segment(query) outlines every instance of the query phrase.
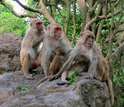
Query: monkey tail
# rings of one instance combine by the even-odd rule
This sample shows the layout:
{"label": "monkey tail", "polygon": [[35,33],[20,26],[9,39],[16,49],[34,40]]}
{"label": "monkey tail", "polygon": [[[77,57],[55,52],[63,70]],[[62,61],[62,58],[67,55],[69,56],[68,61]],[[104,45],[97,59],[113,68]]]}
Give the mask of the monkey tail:
{"label": "monkey tail", "polygon": [[50,75],[40,80],[37,84],[38,87],[42,82],[43,82],[52,77],[52,75]]}
{"label": "monkey tail", "polygon": [[111,80],[109,79],[107,82],[110,94],[111,100],[111,105],[115,104],[114,103],[114,99],[113,88]]}
{"label": "monkey tail", "polygon": [[62,83],[57,83],[57,85],[63,85],[68,84],[64,82],[60,82]]}

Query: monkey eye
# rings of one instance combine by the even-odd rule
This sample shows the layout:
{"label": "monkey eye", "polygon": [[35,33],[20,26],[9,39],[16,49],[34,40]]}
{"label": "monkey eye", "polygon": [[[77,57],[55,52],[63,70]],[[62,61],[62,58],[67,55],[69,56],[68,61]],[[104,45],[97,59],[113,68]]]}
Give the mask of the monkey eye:
{"label": "monkey eye", "polygon": [[56,30],[59,30],[59,28],[56,28]]}
{"label": "monkey eye", "polygon": [[91,38],[91,35],[87,35],[88,38]]}
{"label": "monkey eye", "polygon": [[92,38],[93,39],[94,39],[93,35]]}
{"label": "monkey eye", "polygon": [[60,30],[61,32],[61,28],[57,27],[56,26],[55,30]]}
{"label": "monkey eye", "polygon": [[91,38],[93,39],[95,38],[91,35],[87,35],[87,38]]}
{"label": "monkey eye", "polygon": [[43,23],[41,22],[37,22],[39,23],[35,23],[39,25]]}

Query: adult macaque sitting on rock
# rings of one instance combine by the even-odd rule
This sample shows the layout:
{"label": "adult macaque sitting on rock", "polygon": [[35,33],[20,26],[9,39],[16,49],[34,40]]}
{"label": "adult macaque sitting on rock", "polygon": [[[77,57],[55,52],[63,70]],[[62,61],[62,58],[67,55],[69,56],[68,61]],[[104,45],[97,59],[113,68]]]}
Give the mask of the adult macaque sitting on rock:
{"label": "adult macaque sitting on rock", "polygon": [[105,81],[107,84],[110,92],[111,100],[111,104],[112,106],[114,102],[113,91],[111,79],[109,77],[109,68],[108,63],[104,57],[103,57],[100,47],[94,42],[95,36],[92,31],[87,30],[83,32],[79,35],[81,36],[74,49],[72,50],[68,59],[60,70],[56,75],[52,76],[50,80],[53,80],[61,76],[64,71],[68,71],[70,68],[75,58],[78,54],[86,56],[90,62],[89,66],[88,71],[84,77],[84,78],[89,79],[93,79],[95,76],[95,78],[100,80],[101,81]]}
{"label": "adult macaque sitting on rock", "polygon": [[49,69],[50,71],[50,75],[40,80],[37,84],[38,85],[39,85],[43,82],[51,77],[53,76],[51,75],[55,75],[57,72],[58,74],[58,72],[61,68],[65,62],[65,56],[64,58],[65,52],[59,47],[58,46],[55,50],[54,54],[55,54],[51,64],[50,65]]}
{"label": "adult macaque sitting on rock", "polygon": [[39,65],[39,64],[36,60],[38,54],[37,49],[40,43],[43,41],[45,34],[46,31],[45,30],[43,22],[40,19],[37,18],[33,19],[30,23],[30,27],[25,36],[22,42],[21,47],[20,56],[22,67],[23,72],[25,77],[29,79],[30,79],[34,78],[31,76],[33,75],[29,73],[29,69],[37,68]]}
{"label": "adult macaque sitting on rock", "polygon": [[71,50],[71,48],[65,40],[64,41],[63,35],[63,31],[62,27],[58,24],[57,23],[54,23],[50,24],[47,28],[47,30],[46,35],[43,41],[43,47],[40,53],[41,55],[41,66],[45,75],[46,78],[49,74],[50,73],[49,70],[50,65],[54,57],[54,53],[56,48],[59,47],[64,51],[66,55],[65,56],[66,58]]}

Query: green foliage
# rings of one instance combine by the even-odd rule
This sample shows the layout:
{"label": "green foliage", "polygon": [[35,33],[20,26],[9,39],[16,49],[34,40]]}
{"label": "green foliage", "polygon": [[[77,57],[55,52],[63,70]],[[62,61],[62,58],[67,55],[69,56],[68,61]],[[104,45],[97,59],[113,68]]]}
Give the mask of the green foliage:
{"label": "green foliage", "polygon": [[79,72],[77,70],[73,75],[72,73],[72,77],[71,75],[69,82],[69,85],[74,84],[75,84],[77,79],[79,78]]}
{"label": "green foliage", "polygon": [[27,85],[23,87],[19,86],[17,86],[17,89],[21,91],[28,91],[28,86]]}
{"label": "green foliage", "polygon": [[0,34],[12,32],[12,33],[17,34],[21,36],[24,36],[29,26],[28,25],[24,18],[19,18],[15,16],[11,13],[9,9],[6,8],[1,5],[0,6],[0,14],[1,12],[0,17],[0,27],[1,31],[0,29]]}

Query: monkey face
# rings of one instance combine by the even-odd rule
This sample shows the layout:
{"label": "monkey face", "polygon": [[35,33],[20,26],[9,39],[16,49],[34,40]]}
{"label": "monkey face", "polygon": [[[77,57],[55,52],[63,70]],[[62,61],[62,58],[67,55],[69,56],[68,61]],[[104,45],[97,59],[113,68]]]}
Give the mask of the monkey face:
{"label": "monkey face", "polygon": [[91,47],[94,41],[94,36],[90,35],[86,35],[86,42],[87,46]]}
{"label": "monkey face", "polygon": [[62,35],[62,28],[58,26],[54,27],[54,33],[57,39],[59,39]]}
{"label": "monkey face", "polygon": [[43,29],[43,22],[41,21],[36,23],[37,29],[42,31]]}

